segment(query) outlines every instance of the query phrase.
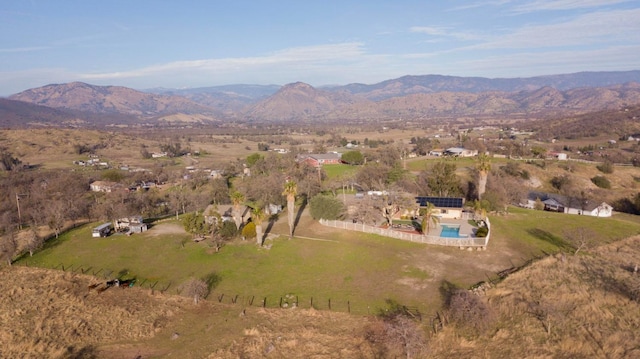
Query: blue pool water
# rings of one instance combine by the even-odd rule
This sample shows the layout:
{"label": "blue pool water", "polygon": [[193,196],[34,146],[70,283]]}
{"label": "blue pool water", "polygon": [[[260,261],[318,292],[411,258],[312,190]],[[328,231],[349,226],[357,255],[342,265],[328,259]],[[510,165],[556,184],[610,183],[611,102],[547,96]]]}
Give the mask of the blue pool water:
{"label": "blue pool water", "polygon": [[442,225],[441,224],[442,230],[440,234],[440,237],[454,238],[461,238],[459,234],[460,226]]}

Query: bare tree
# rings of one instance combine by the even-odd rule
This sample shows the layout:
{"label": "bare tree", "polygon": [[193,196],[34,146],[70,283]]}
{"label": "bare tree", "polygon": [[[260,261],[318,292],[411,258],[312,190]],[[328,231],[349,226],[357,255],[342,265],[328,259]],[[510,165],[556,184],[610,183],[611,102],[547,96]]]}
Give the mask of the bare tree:
{"label": "bare tree", "polygon": [[451,294],[448,301],[448,306],[449,319],[459,327],[468,328],[472,330],[478,334],[484,332],[493,323],[494,317],[493,313],[483,300],[477,295],[468,290],[462,289],[456,289]]}
{"label": "bare tree", "polygon": [[574,255],[578,254],[579,251],[583,250],[587,250],[593,247],[597,243],[596,239],[597,235],[592,229],[585,227],[573,227],[575,228],[568,229],[564,231],[564,235],[568,242],[572,245],[575,250]]}
{"label": "bare tree", "polygon": [[428,344],[427,339],[424,332],[414,320],[402,314],[395,314],[375,321],[366,328],[365,337],[377,350],[378,357],[390,357],[423,358],[427,354]]}
{"label": "bare tree", "polygon": [[527,302],[529,307],[529,313],[539,320],[543,327],[547,335],[551,335],[554,327],[562,324],[566,319],[568,314],[575,309],[575,304],[567,302],[562,302],[554,301],[544,296],[541,292],[531,292],[531,296]]}
{"label": "bare tree", "polygon": [[41,248],[44,243],[44,238],[38,235],[37,231],[37,227],[33,223],[28,231],[24,244],[25,244],[25,248],[29,251],[30,256],[33,256],[34,252]]}
{"label": "bare tree", "polygon": [[61,231],[64,227],[66,216],[67,211],[69,207],[61,200],[53,200],[48,203],[44,209],[45,221],[49,228],[54,231],[55,237],[58,238]]}
{"label": "bare tree", "polygon": [[9,266],[11,266],[13,257],[16,253],[17,249],[17,242],[14,231],[9,231],[5,236],[0,238],[0,260],[5,260]]}
{"label": "bare tree", "polygon": [[201,279],[192,278],[185,283],[181,287],[183,296],[191,297],[193,298],[194,304],[198,304],[199,300],[205,297],[209,293],[209,288],[208,283]]}

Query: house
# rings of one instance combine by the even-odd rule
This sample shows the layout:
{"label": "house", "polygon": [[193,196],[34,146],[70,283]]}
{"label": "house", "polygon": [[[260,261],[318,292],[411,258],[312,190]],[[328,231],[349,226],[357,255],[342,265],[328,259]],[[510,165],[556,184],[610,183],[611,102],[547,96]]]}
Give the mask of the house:
{"label": "house", "polygon": [[132,216],[130,217],[124,217],[116,220],[114,226],[116,231],[128,231],[132,233],[140,233],[145,231],[148,229],[147,224],[144,223],[142,216]]}
{"label": "house", "polygon": [[433,204],[436,210],[436,216],[440,218],[458,219],[462,218],[463,209],[464,205],[464,198],[458,197],[415,197],[416,201],[421,208],[427,206],[427,202]]}
{"label": "house", "polygon": [[94,228],[92,231],[92,237],[97,238],[103,237],[107,237],[111,232],[112,228],[112,223],[108,222]]}
{"label": "house", "polygon": [[472,150],[459,147],[453,147],[445,150],[444,155],[452,156],[457,157],[471,157],[479,155],[477,150]]}
{"label": "house", "polygon": [[610,217],[613,211],[613,207],[607,203],[598,201],[565,196],[541,192],[532,191],[528,193],[526,201],[520,204],[520,206],[525,208],[534,209],[535,205],[538,200],[544,205],[544,210],[562,213],[583,215],[587,215],[597,217]]}
{"label": "house", "polygon": [[563,161],[566,161],[568,158],[566,153],[560,152],[549,152],[548,154],[547,152],[547,157]]}
{"label": "house", "polygon": [[106,181],[95,181],[90,184],[90,187],[91,191],[98,192],[104,192],[109,193],[113,191],[119,186],[118,183],[114,182]]}
{"label": "house", "polygon": [[223,171],[221,170],[211,170],[209,174],[209,178],[214,179],[218,179],[223,178]]}
{"label": "house", "polygon": [[322,154],[302,154],[297,156],[297,162],[306,163],[313,167],[320,167],[325,164],[338,164],[342,163],[341,158],[341,154],[334,152]]}

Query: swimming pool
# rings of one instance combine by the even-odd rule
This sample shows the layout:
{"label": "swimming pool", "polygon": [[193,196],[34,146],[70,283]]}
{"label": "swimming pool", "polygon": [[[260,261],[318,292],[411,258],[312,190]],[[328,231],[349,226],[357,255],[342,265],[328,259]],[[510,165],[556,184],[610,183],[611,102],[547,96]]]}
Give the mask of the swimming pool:
{"label": "swimming pool", "polygon": [[440,237],[455,238],[464,238],[459,235],[460,226],[458,225],[441,225],[442,231],[441,229]]}

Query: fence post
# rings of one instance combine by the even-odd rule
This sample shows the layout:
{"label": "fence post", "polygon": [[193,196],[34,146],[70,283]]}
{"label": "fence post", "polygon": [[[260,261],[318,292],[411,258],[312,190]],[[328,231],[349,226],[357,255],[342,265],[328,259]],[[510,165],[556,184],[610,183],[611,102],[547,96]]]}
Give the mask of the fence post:
{"label": "fence post", "polygon": [[263,304],[263,308],[266,308],[267,297],[264,297]]}
{"label": "fence post", "polygon": [[249,302],[249,306],[252,306],[255,296],[252,296]]}
{"label": "fence post", "polygon": [[313,308],[313,297],[311,297],[310,300],[310,308]]}
{"label": "fence post", "polygon": [[331,310],[331,300],[329,297],[328,302],[328,309]]}
{"label": "fence post", "polygon": [[223,299],[224,295],[224,293],[222,293],[218,298],[219,303],[221,303]]}
{"label": "fence post", "polygon": [[350,310],[350,301],[347,301],[348,313],[352,312]]}

